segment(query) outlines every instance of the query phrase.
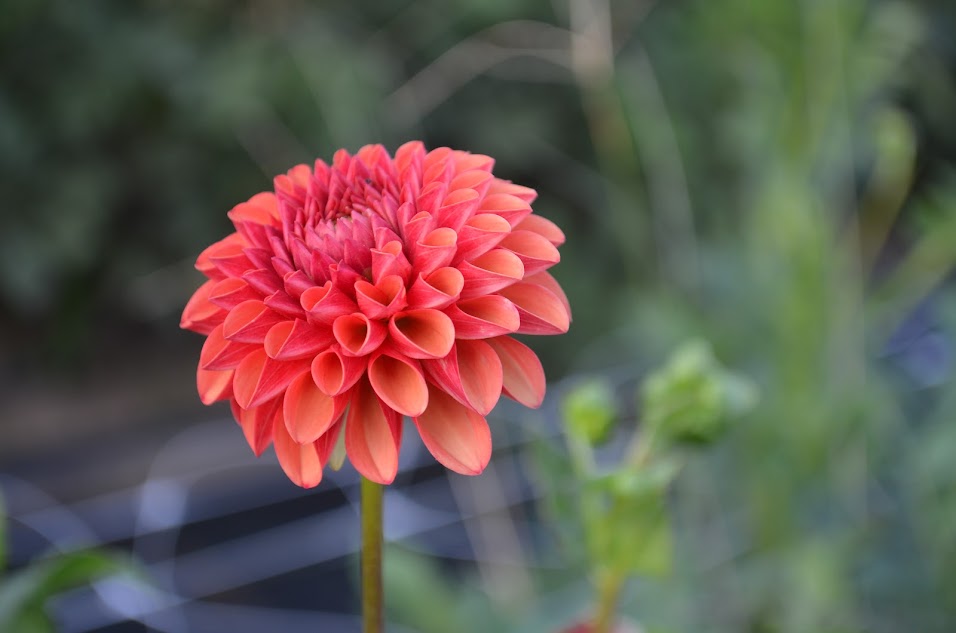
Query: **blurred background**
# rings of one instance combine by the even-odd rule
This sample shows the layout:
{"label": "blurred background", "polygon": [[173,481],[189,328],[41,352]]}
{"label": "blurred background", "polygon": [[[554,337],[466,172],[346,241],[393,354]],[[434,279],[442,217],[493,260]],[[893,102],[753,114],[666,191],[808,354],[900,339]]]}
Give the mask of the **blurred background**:
{"label": "blurred background", "polygon": [[627,584],[620,607],[649,632],[843,633],[956,631],[956,286],[951,271],[956,255],[956,5],[949,0],[471,0],[171,2],[0,0],[0,482],[7,508],[7,558],[12,574],[45,553],[97,546],[131,555],[149,590],[110,580],[59,595],[46,609],[62,631],[356,631],[357,480],[349,466],[308,492],[285,481],[271,453],[256,461],[224,408],[200,405],[193,381],[202,338],[177,328],[182,307],[202,278],[191,266],[200,249],[230,231],[225,213],[295,164],[378,141],[393,150],[410,138],[492,155],[496,175],[538,189],[536,208],[569,235],[556,274],[575,309],[570,334],[531,340],[550,377],[549,400],[537,413],[502,404],[492,416],[497,453],[487,474],[473,479],[444,474],[411,435],[404,444],[402,471],[386,502],[391,617],[395,631],[557,631],[590,611],[593,594],[580,545],[554,534],[567,518],[544,501],[578,484],[558,478],[534,457],[538,445],[562,452],[562,393],[595,376],[613,385],[620,435],[639,430],[643,413],[636,386],[686,340],[706,340],[721,363],[752,382],[760,398],[716,443],[690,457],[666,496],[674,543],[671,572]]}

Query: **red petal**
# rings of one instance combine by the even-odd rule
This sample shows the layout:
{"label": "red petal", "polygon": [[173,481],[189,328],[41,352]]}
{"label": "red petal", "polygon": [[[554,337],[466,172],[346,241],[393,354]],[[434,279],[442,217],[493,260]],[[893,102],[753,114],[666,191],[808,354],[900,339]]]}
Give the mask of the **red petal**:
{"label": "red petal", "polygon": [[490,294],[509,286],[521,280],[525,274],[524,266],[520,258],[508,249],[494,249],[469,262],[463,262],[459,267],[464,279],[464,286],[461,294],[462,300]]}
{"label": "red petal", "polygon": [[517,230],[527,230],[541,235],[555,246],[559,246],[564,243],[566,239],[562,230],[554,223],[546,218],[535,214],[529,215],[514,228]]}
{"label": "red petal", "polygon": [[449,267],[444,267],[426,275],[419,275],[417,280],[413,284],[407,295],[407,300],[410,307],[418,309],[430,308],[439,309],[446,307],[458,299],[464,285],[464,278],[459,270]]}
{"label": "red petal", "polygon": [[426,274],[451,263],[456,251],[457,233],[450,228],[444,227],[431,231],[421,240],[413,244],[411,252],[414,266],[414,271]]}
{"label": "red petal", "polygon": [[512,333],[519,329],[521,322],[518,310],[512,302],[500,295],[489,295],[460,301],[446,309],[445,313],[450,317],[455,329],[455,336],[459,339],[483,339]]}
{"label": "red petal", "polygon": [[208,334],[226,318],[227,312],[209,301],[210,292],[218,282],[211,280],[201,285],[192,296],[185,307],[181,319],[180,327],[186,329],[203,334]]}
{"label": "red petal", "polygon": [[501,241],[500,246],[514,252],[521,260],[524,265],[526,274],[531,275],[551,267],[560,261],[560,255],[556,247],[543,236],[533,232],[524,230],[514,230]]}
{"label": "red petal", "polygon": [[344,396],[332,397],[325,394],[317,387],[310,372],[306,371],[291,382],[286,390],[283,402],[283,411],[284,425],[293,440],[300,444],[312,443],[329,430],[333,423],[339,419],[345,408],[348,398]]}
{"label": "red petal", "polygon": [[526,406],[537,409],[543,401],[546,387],[545,375],[539,359],[530,348],[510,337],[500,337],[486,341],[493,348],[501,360],[503,371],[503,394]]}
{"label": "red petal", "polygon": [[434,214],[445,197],[447,193],[448,189],[446,184],[441,182],[431,182],[426,186],[416,198],[415,207],[419,212],[425,212],[430,214]]}
{"label": "red petal", "polygon": [[201,369],[219,371],[233,369],[238,366],[242,359],[250,353],[258,349],[257,345],[234,342],[224,338],[222,334],[222,325],[215,328],[209,335],[204,344],[200,356],[200,365]]}
{"label": "red petal", "polygon": [[233,415],[241,427],[245,438],[256,456],[260,456],[272,441],[274,428],[282,426],[282,421],[277,417],[281,415],[281,399],[277,398],[252,409],[242,409],[234,399],[231,403]]}
{"label": "red petal", "polygon": [[372,320],[360,313],[356,313],[338,317],[333,324],[333,335],[344,353],[354,356],[364,356],[376,350],[385,339],[387,332],[383,324]]}
{"label": "red petal", "polygon": [[529,283],[541,286],[552,292],[563,304],[570,317],[571,313],[571,308],[569,300],[558,282],[549,272],[543,271],[531,276],[525,277],[523,281]]}
{"label": "red petal", "polygon": [[484,417],[459,403],[450,396],[437,389],[430,389],[429,406],[423,414],[414,419],[425,446],[438,461],[451,470],[465,475],[476,475],[482,472],[489,462],[491,454],[491,437],[488,425]]}
{"label": "red petal", "polygon": [[401,434],[401,415],[384,405],[376,395],[368,381],[363,379],[354,387],[347,416],[345,445],[348,457],[357,470],[366,478],[379,484],[389,484],[393,481],[398,469],[398,458]]}
{"label": "red petal", "polygon": [[[323,464],[327,464],[340,436],[341,431],[344,426],[344,416],[340,416],[330,429],[325,433],[314,443],[320,459]],[[346,403],[349,398],[345,397]]]}
{"label": "red petal", "polygon": [[271,358],[278,360],[289,360],[313,356],[328,347],[334,340],[330,329],[317,327],[300,319],[279,322],[273,326],[266,335],[264,342],[264,348],[267,355]]}
{"label": "red petal", "polygon": [[323,471],[323,463],[319,455],[317,448],[314,443],[298,444],[290,435],[283,424],[276,423],[274,430],[275,451],[280,465],[285,473],[293,483],[303,488],[313,488],[321,482]]}
{"label": "red petal", "polygon": [[410,358],[420,359],[429,358],[440,358],[448,354],[454,342],[455,336],[455,329],[449,317],[441,312],[431,309],[411,310],[394,315],[389,322],[389,332],[392,344],[400,352]]}
{"label": "red petal", "polygon": [[242,408],[247,409],[253,408],[281,394],[293,379],[309,368],[310,362],[306,359],[291,361],[278,361],[270,358],[261,349],[246,356],[236,369],[233,384],[235,399]]}
{"label": "red petal", "polygon": [[489,414],[496,404],[501,394],[503,377],[501,361],[495,352],[487,343],[477,340],[463,340],[459,339],[448,356],[442,359],[423,361],[423,367],[432,382],[464,405],[483,415]]}
{"label": "red petal", "polygon": [[210,259],[222,252],[234,252],[235,247],[244,248],[246,245],[245,239],[238,233],[232,233],[225,238],[207,247],[198,257],[195,264],[195,268],[210,278],[220,279],[224,276]]}
{"label": "red petal", "polygon": [[233,308],[225,319],[223,325],[223,334],[227,339],[247,343],[262,343],[273,325],[287,319],[266,306],[262,301],[254,300],[249,300]]}
{"label": "red petal", "polygon": [[397,275],[389,275],[382,278],[374,285],[363,279],[355,281],[355,292],[359,309],[370,319],[383,319],[389,317],[406,306],[406,291],[403,279]]}
{"label": "red petal", "polygon": [[216,371],[211,371],[199,367],[197,370],[197,388],[200,399],[205,405],[210,405],[218,401],[228,399],[233,397],[233,390],[232,385],[234,370]]}
{"label": "red petal", "polygon": [[444,200],[442,205],[434,215],[439,226],[449,228],[457,232],[472,216],[478,207],[481,197],[474,189],[458,189],[449,193]]}
{"label": "red petal", "polygon": [[529,203],[513,195],[505,194],[490,194],[481,203],[478,213],[491,213],[503,217],[513,228],[532,212],[532,210]]}
{"label": "red petal", "polygon": [[410,277],[412,266],[404,254],[401,242],[395,240],[385,244],[381,249],[371,249],[372,267],[372,279],[377,284],[385,277],[392,275],[398,275],[404,282]]}
{"label": "red petal", "polygon": [[250,202],[239,203],[231,210],[226,214],[233,223],[250,222],[267,226],[279,226],[277,214],[274,203],[272,209]]}
{"label": "red petal", "polygon": [[244,252],[246,247],[244,245],[232,243],[234,244],[223,245],[214,252],[209,254],[209,262],[220,272],[225,276],[230,277],[241,277],[245,272],[256,268]]}
{"label": "red petal", "polygon": [[230,310],[234,308],[244,301],[251,300],[261,299],[262,295],[252,288],[245,281],[240,278],[227,278],[220,281],[210,290],[209,297],[210,302],[226,310]]}
{"label": "red petal", "polygon": [[381,353],[369,363],[368,376],[374,391],[385,404],[403,415],[412,416],[420,415],[426,408],[428,401],[428,389],[419,364],[415,361],[409,361]]}
{"label": "red petal", "polygon": [[472,259],[490,250],[499,244],[503,238],[511,232],[511,225],[503,218],[494,214],[485,213],[473,216],[458,233],[457,251],[453,262],[459,262]]}
{"label": "red petal", "polygon": [[521,282],[500,290],[499,294],[511,300],[517,308],[520,315],[521,325],[516,332],[520,333],[545,335],[552,334],[561,334],[568,331],[570,323],[570,316],[561,300],[553,292],[542,286],[525,282]]}
{"label": "red petal", "polygon": [[358,358],[345,355],[333,348],[316,356],[311,365],[311,372],[316,385],[325,393],[331,396],[336,396],[345,392],[351,388],[365,372],[368,360],[364,357]]}
{"label": "red petal", "polygon": [[349,314],[357,310],[357,304],[335,285],[331,281],[327,281],[323,286],[314,286],[304,291],[300,298],[301,305],[309,314],[309,319],[321,323],[331,324],[339,317],[345,314]]}

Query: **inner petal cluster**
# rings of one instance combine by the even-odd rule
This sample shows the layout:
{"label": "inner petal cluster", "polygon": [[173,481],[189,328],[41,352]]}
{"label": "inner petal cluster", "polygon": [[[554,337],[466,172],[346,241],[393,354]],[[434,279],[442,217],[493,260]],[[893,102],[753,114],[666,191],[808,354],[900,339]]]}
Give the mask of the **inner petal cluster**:
{"label": "inner petal cluster", "polygon": [[203,402],[230,400],[237,421],[257,455],[273,442],[283,469],[297,485],[315,486],[344,429],[344,447],[351,462],[365,477],[387,484],[395,477],[403,416],[412,418],[431,453],[451,470],[472,474],[482,471],[490,456],[490,436],[485,419],[502,393],[526,405],[538,407],[544,395],[544,376],[535,354],[510,334],[560,334],[569,328],[570,309],[563,291],[547,270],[558,262],[563,233],[551,221],[532,213],[533,190],[493,177],[491,157],[442,148],[426,152],[421,142],[401,146],[393,158],[381,145],[365,146],[353,156],[341,149],[330,164],[299,165],[274,180],[274,192],[260,193],[228,212],[237,231],[203,251],[195,265],[209,279],[195,293],[183,313],[182,327],[207,335],[196,379]]}

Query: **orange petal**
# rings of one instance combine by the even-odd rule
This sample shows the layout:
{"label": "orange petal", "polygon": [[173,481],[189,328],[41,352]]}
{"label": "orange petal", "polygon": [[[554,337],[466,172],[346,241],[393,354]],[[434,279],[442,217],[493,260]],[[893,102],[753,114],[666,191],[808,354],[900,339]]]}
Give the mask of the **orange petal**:
{"label": "orange petal", "polygon": [[336,349],[331,349],[316,356],[311,365],[311,373],[316,384],[326,395],[337,396],[349,390],[365,372],[367,361],[365,357],[358,358],[342,354]]}
{"label": "orange petal", "polygon": [[432,230],[420,240],[412,245],[411,250],[413,269],[416,272],[427,274],[439,268],[444,267],[451,263],[456,251],[457,233],[451,228],[444,227]]}
{"label": "orange petal", "polygon": [[530,205],[537,198],[537,192],[533,189],[496,178],[492,183],[488,191],[488,195],[497,194],[509,194],[522,200]]}
{"label": "orange petal", "polygon": [[249,286],[249,284],[240,278],[227,278],[220,281],[210,290],[209,299],[210,302],[226,310],[230,310],[245,301],[250,300],[261,299],[261,294]]}
{"label": "orange petal", "polygon": [[233,384],[235,399],[242,408],[247,409],[253,408],[281,394],[295,377],[309,368],[310,362],[307,358],[291,361],[279,361],[269,358],[265,351],[261,349],[247,355],[236,369]]}
{"label": "orange petal", "polygon": [[425,446],[438,461],[451,470],[465,475],[476,475],[482,472],[489,462],[491,454],[491,437],[488,425],[484,417],[459,403],[449,395],[432,387],[429,396],[429,405],[423,414],[414,419]]}
{"label": "orange petal", "polygon": [[453,262],[457,263],[463,261],[472,259],[490,250],[499,244],[503,238],[511,232],[511,226],[505,219],[497,215],[489,213],[474,215],[458,232],[457,249]]}
{"label": "orange petal", "polygon": [[385,339],[387,332],[383,324],[377,321],[370,320],[365,314],[358,313],[338,317],[333,324],[333,335],[345,354],[356,356],[365,356],[377,349]]}
{"label": "orange petal", "polygon": [[570,316],[561,299],[545,287],[525,282],[520,282],[499,291],[499,294],[511,300],[517,308],[520,315],[521,325],[516,332],[520,333],[546,335],[551,334],[561,334],[568,331],[570,323]]}
{"label": "orange petal", "polygon": [[458,299],[464,285],[464,278],[458,269],[450,267],[442,267],[426,275],[419,275],[408,292],[407,299],[409,307],[420,309],[429,308],[438,309],[446,307]]}
{"label": "orange petal", "polygon": [[317,327],[300,319],[295,319],[281,322],[274,325],[267,334],[264,341],[264,348],[267,355],[271,358],[278,360],[289,360],[313,356],[328,347],[334,340],[330,329]]}
{"label": "orange petal", "polygon": [[197,257],[195,268],[208,277],[214,279],[221,279],[226,276],[219,271],[211,260],[212,257],[222,252],[234,250],[237,247],[242,248],[247,244],[244,238],[238,233],[233,233],[208,247]]}
{"label": "orange petal", "polygon": [[[482,169],[469,169],[466,171],[460,171],[451,181],[448,186],[448,191],[454,191],[460,189],[474,189],[482,198],[486,193],[494,177],[489,171]],[[461,168],[460,161],[457,166]]]}
{"label": "orange petal", "polygon": [[500,246],[514,252],[521,260],[524,265],[526,274],[531,275],[551,267],[560,261],[560,255],[556,247],[543,236],[537,233],[525,230],[514,230],[500,242]]}
{"label": "orange petal", "polygon": [[555,246],[559,246],[565,242],[566,238],[562,230],[554,223],[546,218],[535,214],[530,214],[515,227],[516,230],[527,230],[539,234],[550,242]]}
{"label": "orange petal", "polygon": [[261,301],[257,300],[250,300],[242,303],[231,310],[223,323],[223,336],[230,340],[247,343],[262,343],[271,327],[286,318],[272,310]]}
{"label": "orange petal", "polygon": [[470,172],[472,170],[478,170],[491,172],[495,162],[493,158],[486,155],[472,153],[459,150],[452,150],[452,156],[455,166],[456,173],[459,174]]}
{"label": "orange petal", "polygon": [[347,403],[347,397],[331,397],[322,392],[316,385],[310,372],[306,371],[291,382],[286,390],[283,402],[284,425],[292,439],[299,444],[312,443],[325,433],[341,415]]}
{"label": "orange petal", "polygon": [[219,325],[210,333],[203,346],[200,356],[200,365],[201,369],[219,371],[233,369],[238,366],[244,357],[259,348],[255,345],[235,342],[224,338],[222,334],[222,325]]}
{"label": "orange petal", "polygon": [[434,309],[423,309],[406,311],[394,315],[389,322],[388,328],[392,344],[400,352],[410,358],[418,359],[431,358],[440,358],[448,354],[455,340],[455,328],[448,316]]}
{"label": "orange petal", "polygon": [[522,281],[541,286],[552,292],[563,304],[570,317],[571,313],[571,306],[566,294],[557,281],[548,271],[543,271],[534,275],[525,277]]}
{"label": "orange petal", "polygon": [[521,322],[518,310],[514,304],[504,297],[497,295],[488,295],[460,301],[445,310],[454,325],[455,335],[458,339],[483,339],[512,333],[518,330]]}
{"label": "orange petal", "polygon": [[490,251],[470,261],[461,263],[459,267],[464,279],[464,286],[460,296],[464,299],[490,294],[522,280],[525,274],[524,266],[520,258],[509,250],[501,248]]}
{"label": "orange petal", "polygon": [[234,370],[214,371],[204,369],[200,366],[197,370],[197,388],[200,399],[205,405],[210,405],[218,401],[228,399],[233,397],[233,389],[232,385]]}
{"label": "orange petal", "polygon": [[434,213],[438,226],[447,227],[457,232],[472,216],[479,205],[481,197],[477,191],[467,188],[452,191],[446,196],[441,207]]}
{"label": "orange petal", "polygon": [[367,380],[360,380],[353,390],[347,416],[345,445],[349,459],[358,471],[369,480],[382,484],[390,484],[397,473],[401,430],[401,415],[382,403]]}
{"label": "orange petal", "polygon": [[399,275],[388,275],[383,277],[374,285],[363,279],[357,280],[354,286],[359,309],[370,319],[383,319],[389,317],[406,306],[406,292],[404,280]]}
{"label": "orange petal", "polygon": [[340,316],[354,312],[357,308],[357,304],[329,280],[322,286],[314,286],[305,290],[300,297],[300,303],[309,315],[309,319],[320,323],[331,324]]}
{"label": "orange petal", "polygon": [[504,336],[486,341],[495,351],[501,360],[503,371],[503,393],[510,398],[526,406],[537,409],[543,401],[546,387],[545,375],[539,359],[531,349],[511,337]]}
{"label": "orange petal", "polygon": [[321,482],[323,472],[323,464],[318,453],[317,448],[313,443],[300,444],[295,441],[283,424],[275,424],[274,433],[275,450],[280,465],[285,473],[293,483],[303,488],[313,488]]}
{"label": "orange petal", "polygon": [[387,243],[380,249],[371,249],[372,263],[372,280],[377,284],[383,278],[394,274],[406,282],[409,277],[412,267],[404,253],[401,242],[394,240]]}
{"label": "orange petal", "polygon": [[192,296],[185,307],[181,320],[180,327],[192,331],[203,334],[208,334],[225,320],[227,312],[209,301],[210,292],[218,282],[211,280],[201,285]]}
{"label": "orange petal", "polygon": [[428,401],[428,389],[421,369],[417,362],[407,360],[384,354],[380,354],[369,363],[368,376],[374,391],[385,404],[403,415],[412,416],[420,415],[426,408]]}
{"label": "orange petal", "polygon": [[493,213],[505,219],[513,228],[532,212],[532,210],[529,203],[513,195],[507,194],[490,194],[482,201],[478,210],[478,214],[485,213]]}
{"label": "orange petal", "polygon": [[245,438],[256,456],[260,456],[272,441],[274,428],[282,426],[282,420],[277,418],[281,415],[281,399],[277,398],[254,408],[250,409],[241,408],[234,399],[231,403],[233,415],[242,429]]}
{"label": "orange petal", "polygon": [[438,360],[423,361],[423,367],[432,382],[460,402],[483,415],[487,415],[495,406],[502,392],[503,375],[501,361],[492,348],[484,341],[459,339],[448,356]]}

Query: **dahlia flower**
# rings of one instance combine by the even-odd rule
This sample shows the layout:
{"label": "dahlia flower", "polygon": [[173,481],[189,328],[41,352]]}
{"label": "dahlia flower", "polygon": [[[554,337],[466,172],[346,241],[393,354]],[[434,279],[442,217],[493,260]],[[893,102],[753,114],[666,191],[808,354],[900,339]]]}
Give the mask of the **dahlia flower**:
{"label": "dahlia flower", "polygon": [[395,478],[404,416],[412,418],[426,447],[439,462],[458,473],[477,474],[487,465],[492,447],[486,417],[502,394],[530,407],[540,406],[546,387],[538,357],[511,334],[560,334],[569,328],[570,309],[563,291],[547,269],[557,263],[564,234],[555,224],[531,211],[536,191],[493,176],[491,157],[443,148],[427,152],[419,141],[401,146],[392,158],[381,145],[364,146],[354,156],[341,149],[329,165],[318,159],[313,169],[301,164],[274,179],[274,192],[261,192],[228,212],[236,231],[202,251],[195,266],[208,278],[186,305],[180,326],[207,336],[199,361],[196,386],[204,404],[226,399],[256,456],[273,443],[283,472],[300,487],[316,486],[341,434],[349,461],[368,480],[388,484]]}

